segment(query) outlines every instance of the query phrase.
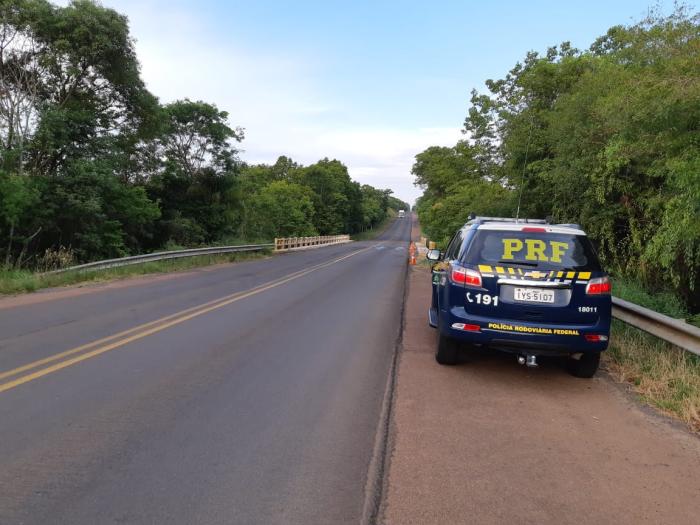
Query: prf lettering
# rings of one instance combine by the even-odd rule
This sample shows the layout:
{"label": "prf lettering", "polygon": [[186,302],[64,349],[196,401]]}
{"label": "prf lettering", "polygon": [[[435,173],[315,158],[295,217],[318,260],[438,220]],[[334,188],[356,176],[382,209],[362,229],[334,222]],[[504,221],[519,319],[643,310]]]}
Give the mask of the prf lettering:
{"label": "prf lettering", "polygon": [[562,256],[566,253],[569,248],[569,243],[558,241],[548,241],[548,243],[539,239],[525,239],[524,242],[519,239],[510,239],[502,238],[503,248],[502,260],[515,260],[515,254],[519,254],[524,251],[524,259],[530,261],[549,261],[558,263],[562,262]]}

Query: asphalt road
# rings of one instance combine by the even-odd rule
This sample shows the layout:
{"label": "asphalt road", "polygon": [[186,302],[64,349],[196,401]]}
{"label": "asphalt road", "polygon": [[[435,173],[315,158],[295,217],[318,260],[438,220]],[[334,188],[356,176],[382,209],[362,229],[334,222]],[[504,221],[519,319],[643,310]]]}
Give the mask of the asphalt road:
{"label": "asphalt road", "polygon": [[362,515],[368,474],[383,399],[400,325],[410,225],[410,219],[397,220],[379,239],[299,252],[179,274],[0,300],[0,523],[83,524],[121,523],[358,523]]}

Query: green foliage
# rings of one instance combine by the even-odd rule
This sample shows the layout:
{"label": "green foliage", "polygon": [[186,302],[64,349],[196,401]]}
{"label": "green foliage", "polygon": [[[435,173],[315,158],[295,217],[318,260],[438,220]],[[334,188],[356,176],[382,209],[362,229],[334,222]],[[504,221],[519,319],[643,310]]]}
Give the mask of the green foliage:
{"label": "green foliage", "polygon": [[161,214],[156,203],[148,199],[144,188],[123,184],[99,164],[81,160],[67,166],[67,175],[62,177],[45,177],[37,181],[41,190],[41,198],[34,221],[43,227],[42,236],[36,245],[40,251],[54,244],[72,247],[79,259],[120,257],[136,251],[141,241],[148,236],[148,228]]}
{"label": "green foliage", "polygon": [[443,147],[431,147],[416,156],[416,160],[412,172],[416,177],[416,183],[425,189],[424,195],[419,199],[416,206],[424,232],[441,246],[445,247],[453,233],[466,222],[471,212],[488,216],[501,216],[510,214],[513,199],[512,192],[499,183],[482,174],[477,157],[477,148],[463,141],[451,148]]}
{"label": "green foliage", "polygon": [[509,191],[496,183],[483,181],[475,181],[461,187],[454,187],[445,198],[436,201],[425,198],[421,198],[417,204],[417,208],[424,231],[429,238],[437,242],[441,247],[445,248],[454,232],[466,223],[470,212],[486,216],[501,216],[508,215],[512,205],[512,196]]}
{"label": "green foliage", "polygon": [[467,199],[446,209],[447,217],[438,218],[448,199],[459,199],[460,188],[472,187],[475,174],[485,184],[497,184],[502,190],[501,214],[515,216],[519,194],[522,190],[521,217],[554,217],[556,221],[581,223],[594,241],[606,266],[640,281],[654,292],[671,287],[693,311],[700,309],[700,97],[700,16],[680,7],[668,17],[655,13],[634,26],[612,28],[586,51],[575,50],[567,42],[549,49],[544,56],[531,52],[502,79],[486,81],[487,95],[473,91],[464,129],[469,139],[462,155],[456,148],[430,148],[416,157],[414,175],[426,192],[418,208],[429,234],[440,240],[471,211],[484,214],[485,197],[478,205]]}
{"label": "green foliage", "polygon": [[377,189],[369,185],[361,185],[350,179],[347,168],[339,161],[326,159],[305,167],[282,155],[274,165],[243,166],[240,177],[242,225],[240,231],[242,237],[266,238],[290,236],[327,235],[361,232],[382,222],[387,216],[389,209],[409,209],[407,204],[391,196],[391,191]]}
{"label": "green foliage", "polygon": [[651,293],[637,282],[621,277],[615,277],[613,283],[613,291],[616,296],[626,300],[672,317],[683,319],[689,318],[687,309],[680,299],[671,290],[662,290]]}
{"label": "green foliage", "polygon": [[340,233],[346,230],[351,208],[349,194],[351,190],[351,181],[347,169],[343,164],[336,160],[323,159],[315,164],[311,165],[296,173],[295,181],[308,187],[313,191],[313,201],[315,212],[314,222],[320,235],[330,235]]}
{"label": "green foliage", "polygon": [[389,207],[389,194],[385,191],[379,190],[368,185],[361,186],[362,198],[362,205],[361,209],[362,217],[362,226],[372,228],[382,221],[387,215],[387,210]]}
{"label": "green foliage", "polygon": [[37,198],[37,192],[31,180],[25,177],[0,172],[0,220],[3,228],[8,228],[19,223],[20,221],[29,211],[35,205]]}
{"label": "green foliage", "polygon": [[313,222],[314,208],[312,200],[313,194],[309,188],[283,180],[271,182],[251,199],[251,213],[249,234],[256,238],[269,239],[276,237],[309,236],[317,235]]}
{"label": "green foliage", "polygon": [[2,14],[2,63],[10,66],[1,70],[3,85],[12,86],[0,113],[0,120],[7,124],[0,127],[7,155],[3,155],[6,170],[51,175],[59,173],[65,163],[78,156],[108,154],[115,140],[142,133],[144,124],[157,107],[155,99],[147,91],[139,75],[139,69],[129,32],[126,17],[87,0],[77,0],[62,9],[42,0],[6,0],[0,7]]}
{"label": "green foliage", "polygon": [[[21,264],[21,260],[13,261],[12,255],[16,244],[20,242],[26,247],[28,240],[25,226],[25,221],[31,213],[32,208],[36,205],[39,195],[32,180],[22,176],[7,174],[0,171],[0,226],[3,240],[7,240],[5,252],[4,267],[8,268],[12,266]],[[26,249],[20,252],[25,253]]]}
{"label": "green foliage", "polygon": [[243,138],[243,129],[231,129],[227,122],[228,114],[217,109],[214,105],[200,101],[194,102],[187,99],[169,104],[163,108],[164,124],[164,131],[158,140],[159,144],[156,150],[156,154],[165,158],[165,170],[192,178],[196,176],[206,169],[218,173],[229,173],[234,171],[236,163],[235,152],[228,141],[233,140],[240,142]]}

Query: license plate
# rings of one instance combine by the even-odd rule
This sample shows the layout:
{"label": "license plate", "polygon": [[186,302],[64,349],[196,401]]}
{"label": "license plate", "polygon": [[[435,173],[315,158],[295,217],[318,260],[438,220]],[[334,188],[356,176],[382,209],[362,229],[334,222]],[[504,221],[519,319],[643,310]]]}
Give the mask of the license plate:
{"label": "license plate", "polygon": [[555,299],[554,295],[554,291],[550,290],[534,288],[516,288],[514,290],[514,297],[515,301],[545,303],[554,303]]}

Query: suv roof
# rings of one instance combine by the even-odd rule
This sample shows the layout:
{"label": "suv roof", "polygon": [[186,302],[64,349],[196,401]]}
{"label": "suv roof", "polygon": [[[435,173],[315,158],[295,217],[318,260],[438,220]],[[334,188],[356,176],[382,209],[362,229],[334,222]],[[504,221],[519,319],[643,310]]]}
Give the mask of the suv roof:
{"label": "suv roof", "polygon": [[546,219],[509,218],[495,217],[476,217],[472,215],[464,227],[470,227],[481,230],[509,230],[518,231],[522,229],[523,225],[536,224],[544,228],[546,232],[553,233],[567,233],[575,235],[585,235],[585,233],[578,224],[569,223],[565,224],[552,224]]}
{"label": "suv roof", "polygon": [[474,224],[479,224],[487,222],[503,222],[522,223],[543,224],[547,224],[550,222],[546,219],[538,219],[518,218],[520,219],[512,218],[495,217],[477,216],[473,215],[475,214],[470,214],[469,221],[465,224],[469,225]]}

